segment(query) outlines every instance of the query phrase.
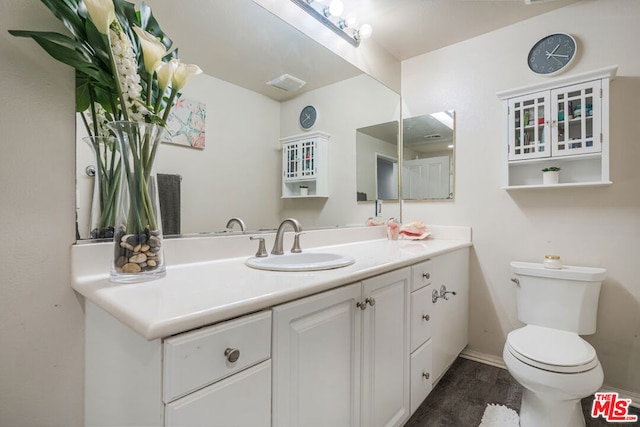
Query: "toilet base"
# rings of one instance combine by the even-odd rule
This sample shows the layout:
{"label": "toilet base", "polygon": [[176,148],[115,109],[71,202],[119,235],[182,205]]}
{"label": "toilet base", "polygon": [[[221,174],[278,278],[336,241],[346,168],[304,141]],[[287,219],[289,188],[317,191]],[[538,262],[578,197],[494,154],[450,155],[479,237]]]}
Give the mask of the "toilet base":
{"label": "toilet base", "polygon": [[527,427],[553,426],[572,427],[583,427],[586,425],[581,405],[580,399],[566,400],[554,400],[541,398],[539,394],[533,392],[525,388],[523,391],[520,413],[520,427]]}

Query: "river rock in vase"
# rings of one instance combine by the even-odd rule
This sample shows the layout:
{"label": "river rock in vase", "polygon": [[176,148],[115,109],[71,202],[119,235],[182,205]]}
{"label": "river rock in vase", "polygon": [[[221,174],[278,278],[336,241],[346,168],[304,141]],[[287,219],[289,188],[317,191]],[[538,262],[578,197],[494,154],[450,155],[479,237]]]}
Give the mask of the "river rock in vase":
{"label": "river rock in vase", "polygon": [[115,246],[114,261],[114,266],[118,272],[126,274],[132,274],[144,272],[151,272],[163,265],[162,236],[159,230],[147,230],[142,234],[126,234],[126,230],[121,227],[116,238],[117,243]]}
{"label": "river rock in vase", "polygon": [[121,171],[121,185],[116,220],[116,234],[114,238],[114,255],[110,273],[111,281],[126,283],[140,282],[163,277],[166,273],[166,269],[162,245],[163,241],[158,192],[155,168],[155,160],[165,127],[149,123],[127,122],[121,121],[108,124],[116,136],[120,145]]}

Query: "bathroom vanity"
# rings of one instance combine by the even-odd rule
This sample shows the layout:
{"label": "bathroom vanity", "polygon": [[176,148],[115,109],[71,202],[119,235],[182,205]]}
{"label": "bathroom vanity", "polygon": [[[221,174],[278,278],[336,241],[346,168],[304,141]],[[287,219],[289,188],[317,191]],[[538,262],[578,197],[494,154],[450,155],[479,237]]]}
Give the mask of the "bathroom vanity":
{"label": "bathroom vanity", "polygon": [[[262,271],[244,265],[256,247],[247,235],[221,238],[191,238],[167,240],[164,253],[170,262],[166,277],[152,282],[122,285],[109,282],[105,264],[91,261],[108,258],[112,245],[80,245],[72,247],[73,288],[86,298],[86,357],[85,420],[87,425],[209,426],[402,425],[417,408],[467,343],[470,228],[466,227],[429,227],[435,238],[424,241],[387,241],[384,227],[362,227],[307,232],[302,242],[304,251],[327,251],[353,256],[354,264],[334,270],[302,272]],[[285,249],[292,238],[286,233]]]}

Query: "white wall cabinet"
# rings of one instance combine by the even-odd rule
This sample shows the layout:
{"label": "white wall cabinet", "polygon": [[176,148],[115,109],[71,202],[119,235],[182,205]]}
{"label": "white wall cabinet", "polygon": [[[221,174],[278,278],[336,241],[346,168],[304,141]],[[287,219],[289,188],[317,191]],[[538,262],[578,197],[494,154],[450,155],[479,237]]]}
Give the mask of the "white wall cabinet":
{"label": "white wall cabinet", "polygon": [[506,120],[505,188],[509,189],[543,187],[542,168],[555,166],[561,168],[559,183],[552,186],[610,185],[609,176],[609,81],[615,77],[617,66],[604,69],[571,77],[558,78],[538,85],[502,92],[497,95],[503,100]]}
{"label": "white wall cabinet", "polygon": [[402,269],[274,308],[273,399],[273,426],[399,426],[409,417],[409,269]]}
{"label": "white wall cabinet", "polygon": [[282,186],[282,198],[311,197],[328,197],[328,143],[330,136],[322,131],[305,134],[281,139],[282,149],[282,167],[283,171]]}

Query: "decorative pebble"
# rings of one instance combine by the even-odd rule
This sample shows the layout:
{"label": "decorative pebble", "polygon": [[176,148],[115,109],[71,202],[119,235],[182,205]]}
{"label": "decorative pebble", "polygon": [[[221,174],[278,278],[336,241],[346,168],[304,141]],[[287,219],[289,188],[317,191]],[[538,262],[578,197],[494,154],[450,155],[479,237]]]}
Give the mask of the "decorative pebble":
{"label": "decorative pebble", "polygon": [[148,260],[147,263],[148,266],[151,267],[155,267],[157,265],[155,260]]}
{"label": "decorative pebble", "polygon": [[134,263],[126,263],[122,268],[122,272],[127,273],[137,273],[142,271],[141,267],[138,264]]}
{"label": "decorative pebble", "polygon": [[129,262],[132,263],[142,263],[147,261],[147,257],[145,254],[139,253],[138,253],[129,258]]}
{"label": "decorative pebble", "polygon": [[128,259],[124,256],[119,256],[115,264],[117,268],[122,268],[128,261]]}
{"label": "decorative pebble", "polygon": [[139,250],[139,251],[144,253],[145,252],[149,251],[150,246],[148,244],[144,244],[143,246],[142,244]]}

